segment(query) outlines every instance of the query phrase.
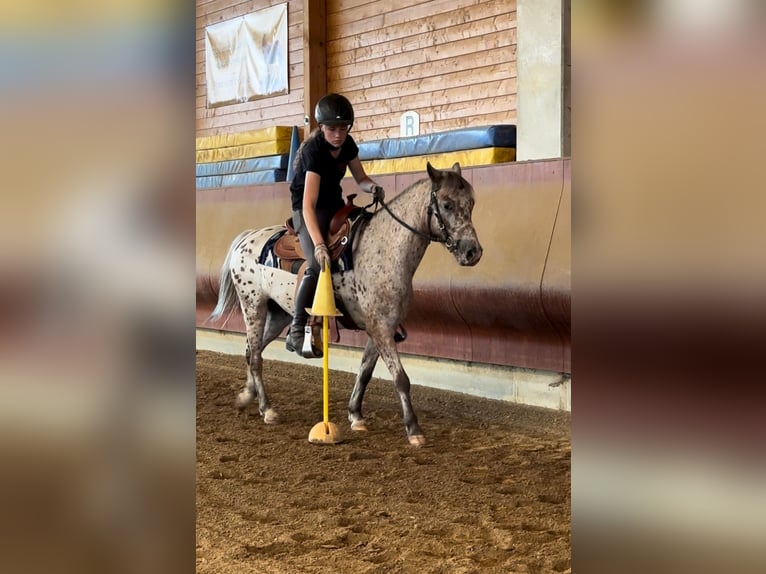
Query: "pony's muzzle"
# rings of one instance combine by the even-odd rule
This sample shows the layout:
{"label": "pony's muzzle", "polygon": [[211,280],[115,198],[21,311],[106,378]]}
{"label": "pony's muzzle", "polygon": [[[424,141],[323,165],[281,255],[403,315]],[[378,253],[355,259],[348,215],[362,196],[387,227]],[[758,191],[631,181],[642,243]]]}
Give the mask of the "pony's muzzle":
{"label": "pony's muzzle", "polygon": [[463,266],[472,266],[478,263],[483,254],[483,249],[477,240],[463,239],[457,241],[457,245],[455,251],[455,256],[459,264]]}

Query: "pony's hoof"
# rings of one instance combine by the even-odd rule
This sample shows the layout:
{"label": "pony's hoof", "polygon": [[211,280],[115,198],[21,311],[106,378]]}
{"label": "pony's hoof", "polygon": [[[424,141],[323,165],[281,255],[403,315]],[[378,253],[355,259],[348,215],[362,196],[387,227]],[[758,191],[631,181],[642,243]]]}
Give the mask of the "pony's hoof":
{"label": "pony's hoof", "polygon": [[277,424],[279,421],[279,417],[277,412],[273,409],[270,408],[266,410],[263,416],[263,419],[266,424]]}
{"label": "pony's hoof", "polygon": [[253,395],[245,391],[239,393],[235,401],[235,405],[238,410],[242,411],[246,409],[253,403],[254,397]]}
{"label": "pony's hoof", "polygon": [[353,421],[351,424],[351,430],[353,431],[362,432],[366,432],[368,429],[364,420],[359,420],[357,421]]}
{"label": "pony's hoof", "polygon": [[408,438],[409,442],[411,446],[418,447],[423,447],[426,443],[426,438],[422,435],[414,435],[409,437]]}

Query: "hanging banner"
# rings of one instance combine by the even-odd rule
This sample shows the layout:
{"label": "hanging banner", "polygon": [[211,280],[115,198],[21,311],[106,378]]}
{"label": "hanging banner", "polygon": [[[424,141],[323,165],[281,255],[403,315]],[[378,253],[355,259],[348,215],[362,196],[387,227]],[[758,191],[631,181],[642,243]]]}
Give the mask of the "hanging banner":
{"label": "hanging banner", "polygon": [[205,33],[207,108],[249,101],[288,93],[288,65],[287,2],[260,10],[247,15],[206,27]]}

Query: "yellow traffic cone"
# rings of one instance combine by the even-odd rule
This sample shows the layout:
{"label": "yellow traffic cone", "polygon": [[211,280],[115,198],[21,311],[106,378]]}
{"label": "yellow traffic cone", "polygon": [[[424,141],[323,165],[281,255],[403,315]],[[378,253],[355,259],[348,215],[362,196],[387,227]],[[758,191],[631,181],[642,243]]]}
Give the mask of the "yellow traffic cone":
{"label": "yellow traffic cone", "polygon": [[306,311],[313,316],[321,316],[325,317],[332,316],[342,316],[342,313],[337,310],[335,303],[331,273],[326,265],[320,272],[315,294],[311,308],[306,308]]}

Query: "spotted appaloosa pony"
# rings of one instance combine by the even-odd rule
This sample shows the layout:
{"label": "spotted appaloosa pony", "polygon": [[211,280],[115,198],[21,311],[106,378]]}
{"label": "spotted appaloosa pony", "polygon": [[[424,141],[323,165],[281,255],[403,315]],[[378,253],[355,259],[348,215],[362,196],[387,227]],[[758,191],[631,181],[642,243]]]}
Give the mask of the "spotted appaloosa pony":
{"label": "spotted appaloosa pony", "polygon": [[[353,431],[367,431],[362,412],[363,397],[377,361],[381,357],[391,374],[401,402],[405,427],[410,445],[421,446],[426,443],[410,400],[410,381],[402,366],[395,342],[396,330],[405,317],[412,299],[414,274],[432,240],[443,243],[461,266],[473,266],[481,259],[482,249],[472,222],[472,212],[475,200],[472,186],[462,177],[459,164],[455,163],[451,170],[437,170],[428,163],[428,177],[414,183],[374,213],[356,235],[352,246],[353,270],[333,272],[332,278],[335,294],[356,325],[367,332],[368,338],[348,408],[348,416]],[[247,336],[247,383],[236,399],[237,408],[244,411],[258,395],[260,412],[266,423],[277,423],[278,417],[268,398],[262,377],[262,350],[290,324],[294,306],[296,275],[280,269],[259,264],[258,259],[264,245],[283,226],[273,226],[264,229],[245,231],[233,241],[221,270],[219,300],[210,318],[215,319],[231,311],[238,300],[244,317]]]}

